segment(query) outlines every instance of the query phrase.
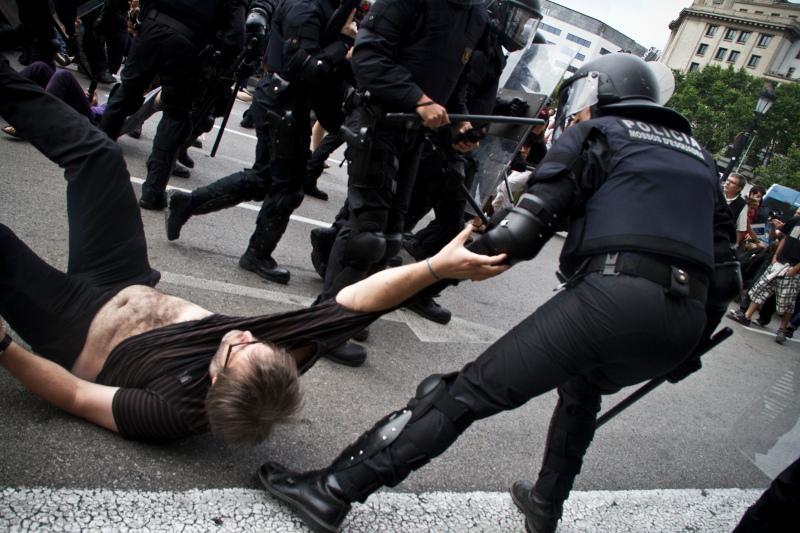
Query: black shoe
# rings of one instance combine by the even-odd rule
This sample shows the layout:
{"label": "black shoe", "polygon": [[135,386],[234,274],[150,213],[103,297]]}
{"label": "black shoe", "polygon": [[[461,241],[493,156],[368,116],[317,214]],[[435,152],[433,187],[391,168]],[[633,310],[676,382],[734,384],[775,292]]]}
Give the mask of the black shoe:
{"label": "black shoe", "polygon": [[139,205],[142,209],[161,211],[167,206],[167,197],[166,192],[159,194],[155,193],[151,194],[143,192],[139,201]]}
{"label": "black shoe", "polygon": [[142,130],[141,126],[140,126],[127,133],[127,135],[135,139],[139,139],[141,137],[142,131]]}
{"label": "black shoe", "polygon": [[244,113],[242,118],[240,122],[240,126],[247,129],[254,129],[254,123],[252,117],[252,115],[248,109]]}
{"label": "black shoe", "polygon": [[189,156],[187,150],[180,150],[177,160],[180,164],[190,169],[194,168],[195,164],[194,160]]}
{"label": "black shoe", "polygon": [[258,258],[248,250],[239,260],[239,266],[244,269],[255,273],[266,280],[281,284],[287,284],[290,280],[290,272],[286,269],[278,266],[275,260],[268,256],[265,258]]}
{"label": "black shoe", "polygon": [[106,84],[111,84],[116,83],[116,80],[111,73],[106,70],[102,70],[97,76],[96,79],[99,83]]}
{"label": "black shoe", "polygon": [[337,228],[332,226],[328,228],[314,228],[310,233],[310,238],[312,247],[311,256],[312,264],[319,276],[324,279],[327,266],[327,262],[334,244],[338,232]]}
{"label": "black shoe", "polygon": [[366,327],[354,335],[353,335],[352,339],[357,341],[359,342],[363,342],[367,340],[369,336],[369,327]]}
{"label": "black shoe", "polygon": [[447,309],[438,304],[432,297],[431,297],[418,300],[405,306],[409,310],[427,319],[440,324],[446,324],[452,319],[452,313]]}
{"label": "black shoe", "polygon": [[172,241],[177,240],[180,236],[180,231],[182,227],[192,215],[191,208],[191,194],[181,192],[177,191],[173,191],[169,196],[168,204],[165,216],[166,233],[168,240]]}
{"label": "black shoe", "polygon": [[176,164],[172,170],[171,175],[172,176],[183,179],[187,179],[191,177],[191,173],[189,169],[178,164]]}
{"label": "black shoe", "polygon": [[323,201],[327,201],[329,197],[327,193],[321,190],[315,185],[309,186],[304,187],[304,191],[305,195],[313,197],[319,199]]}
{"label": "black shoe", "polygon": [[192,140],[191,146],[192,146],[196,148],[202,148],[203,145],[201,140],[198,138],[193,141]]}
{"label": "black shoe", "polygon": [[525,523],[527,533],[555,533],[560,518],[562,514],[562,510],[561,506],[541,501],[534,495],[533,490],[534,485],[531,481],[525,480],[521,480],[514,483],[511,488],[511,493],[512,499],[515,504],[524,514],[526,518]]}
{"label": "black shoe", "polygon": [[386,259],[386,266],[390,268],[392,268],[400,266],[403,264],[403,260],[399,255],[395,255],[387,258]]}
{"label": "black shoe", "polygon": [[795,330],[796,329],[790,326],[786,329],[785,333],[785,337],[788,338],[793,338],[793,337]]}
{"label": "black shoe", "polygon": [[323,357],[339,364],[354,367],[360,367],[365,361],[367,356],[366,351],[362,346],[350,342],[346,342],[324,353]]}
{"label": "black shoe", "polygon": [[412,237],[410,238],[404,238],[402,241],[402,246],[415,260],[420,261],[426,258],[426,255],[415,239]]}
{"label": "black shoe", "polygon": [[351,504],[341,497],[341,490],[334,476],[321,471],[298,473],[290,471],[281,465],[273,462],[267,462],[259,468],[258,475],[266,490],[274,497],[291,507],[303,521],[308,528],[318,533],[337,532],[351,508]]}

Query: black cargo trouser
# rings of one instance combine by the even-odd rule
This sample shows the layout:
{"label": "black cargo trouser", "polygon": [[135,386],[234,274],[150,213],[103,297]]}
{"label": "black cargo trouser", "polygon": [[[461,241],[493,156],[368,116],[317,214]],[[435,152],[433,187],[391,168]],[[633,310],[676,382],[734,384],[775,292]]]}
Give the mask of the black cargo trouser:
{"label": "black cargo trouser", "polygon": [[27,140],[52,161],[64,168],[67,185],[67,212],[69,228],[69,251],[67,273],[62,272],[45,263],[6,226],[0,225],[0,314],[20,336],[42,355],[69,369],[81,351],[90,323],[101,306],[124,286],[136,284],[156,285],[160,274],[150,267],[143,226],[121,149],[86,119],[61,101],[14,72],[5,61],[0,67],[0,114]]}

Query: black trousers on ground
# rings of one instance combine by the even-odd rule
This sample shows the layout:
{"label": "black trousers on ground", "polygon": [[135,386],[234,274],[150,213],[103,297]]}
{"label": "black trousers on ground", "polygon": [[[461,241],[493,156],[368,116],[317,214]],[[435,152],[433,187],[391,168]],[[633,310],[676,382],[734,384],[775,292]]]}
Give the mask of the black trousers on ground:
{"label": "black trousers on ground", "polygon": [[[472,421],[519,407],[531,399],[554,389],[558,390],[560,398],[552,419],[543,464],[534,490],[540,498],[559,503],[566,498],[582,465],[583,457],[594,435],[594,426],[602,395],[667,373],[687,358],[700,339],[705,323],[705,306],[698,300],[668,295],[662,286],[642,278],[623,275],[610,276],[592,272],[574,286],[560,292],[517,325],[458,373],[446,377],[448,401],[434,400],[434,408],[419,416],[415,414],[392,444],[357,465],[334,473],[349,499],[361,501],[380,485],[394,486],[410,473],[444,451],[470,423],[456,427],[445,412],[454,412],[453,403],[467,409]],[[415,412],[413,400],[408,408]]]}
{"label": "black trousers on ground", "polygon": [[120,148],[86,119],[61,101],[12,70],[6,61],[0,67],[0,114],[27,140],[52,161],[65,169],[69,231],[69,254],[67,273],[62,272],[48,265],[23,243],[7,226],[0,226],[0,313],[17,333],[39,353],[69,369],[81,351],[90,323],[101,306],[122,288],[135,284],[155,285],[161,275],[150,267],[142,223],[127,169]]}
{"label": "black trousers on ground", "polygon": [[147,162],[148,176],[142,188],[142,196],[163,195],[179,150],[187,144],[192,131],[190,112],[200,72],[200,54],[203,41],[200,37],[192,39],[158,19],[146,18],[128,56],[122,75],[122,83],[110,98],[101,123],[101,129],[113,139],[118,137],[126,118],[141,106],[145,94],[156,76],[161,80],[163,115],[158,125],[151,154]]}

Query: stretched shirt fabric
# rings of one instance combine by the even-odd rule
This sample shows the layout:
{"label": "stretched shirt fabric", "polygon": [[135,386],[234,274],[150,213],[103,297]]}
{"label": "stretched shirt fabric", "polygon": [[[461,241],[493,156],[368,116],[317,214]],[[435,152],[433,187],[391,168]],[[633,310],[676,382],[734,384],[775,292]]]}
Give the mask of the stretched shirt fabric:
{"label": "stretched shirt fabric", "polygon": [[208,368],[224,334],[233,329],[250,330],[256,338],[274,343],[288,350],[316,344],[316,351],[305,360],[297,361],[300,372],[305,372],[321,354],[345,341],[384,313],[352,312],[332,300],[320,305],[291,312],[251,317],[234,317],[215,315],[199,320],[174,324],[146,332],[124,340],[110,353],[104,366],[97,378],[97,383],[120,388],[114,396],[112,407],[114,419],[120,434],[125,438],[152,442],[171,440],[208,431],[208,421],[205,406],[206,395],[211,384]]}

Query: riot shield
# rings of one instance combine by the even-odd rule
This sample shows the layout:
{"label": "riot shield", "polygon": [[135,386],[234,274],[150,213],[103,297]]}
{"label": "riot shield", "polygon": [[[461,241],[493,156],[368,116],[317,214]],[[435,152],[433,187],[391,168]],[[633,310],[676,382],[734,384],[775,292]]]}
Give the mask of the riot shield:
{"label": "riot shield", "polygon": [[[527,116],[536,117],[539,111],[564,77],[577,51],[568,47],[552,44],[530,44],[526,47],[509,55],[506,67],[501,75],[498,96],[508,100],[518,98],[525,101],[529,106]],[[478,170],[468,189],[478,205],[483,206],[494,193],[498,185],[504,178],[513,159],[530,131],[531,126],[493,124],[473,155],[478,164]],[[474,215],[473,211],[468,205],[467,212]]]}

